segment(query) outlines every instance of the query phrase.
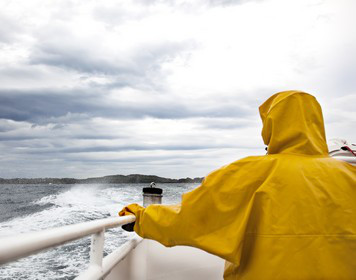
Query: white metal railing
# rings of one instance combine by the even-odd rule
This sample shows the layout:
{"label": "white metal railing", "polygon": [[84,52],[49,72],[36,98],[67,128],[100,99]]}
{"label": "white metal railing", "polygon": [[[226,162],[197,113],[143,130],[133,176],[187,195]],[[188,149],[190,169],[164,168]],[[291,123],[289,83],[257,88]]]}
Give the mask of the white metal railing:
{"label": "white metal railing", "polygon": [[139,237],[135,237],[127,242],[112,253],[104,258],[101,264],[90,263],[90,265],[88,269],[80,274],[75,280],[96,280],[101,279],[107,275],[117,264],[127,256],[129,252],[137,246],[143,239]]}
{"label": "white metal railing", "polygon": [[103,260],[104,233],[106,229],[112,228],[127,224],[135,221],[135,216],[126,216],[122,217],[109,218],[60,227],[52,229],[44,230],[39,232],[27,233],[11,237],[7,237],[0,239],[0,265],[34,254],[43,250],[57,246],[92,234],[89,268],[80,274],[76,279],[85,279],[89,280],[100,279],[106,276],[113,268],[119,262],[143,239],[135,238],[126,243],[107,256]]}

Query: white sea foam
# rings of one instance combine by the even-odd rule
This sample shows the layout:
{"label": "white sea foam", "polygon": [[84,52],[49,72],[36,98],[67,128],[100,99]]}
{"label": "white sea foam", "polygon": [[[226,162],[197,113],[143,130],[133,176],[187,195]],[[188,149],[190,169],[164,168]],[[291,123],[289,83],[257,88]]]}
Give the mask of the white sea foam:
{"label": "white sea foam", "polygon": [[[0,223],[0,237],[12,235],[25,232],[34,231],[103,218],[110,216],[116,216],[118,211],[124,206],[130,203],[142,203],[142,185],[75,185],[70,188],[65,188],[59,193],[46,196],[31,203],[39,205],[53,205],[41,211],[25,216],[19,217]],[[90,238],[87,237],[30,257],[23,259],[0,268],[0,279],[71,279],[87,266],[89,255],[89,250]],[[105,254],[109,253],[132,237],[134,233],[128,233],[119,228],[108,230],[105,235]],[[164,203],[174,203],[179,202],[181,193],[191,189],[196,185],[188,184],[186,185],[165,185],[167,194]]]}

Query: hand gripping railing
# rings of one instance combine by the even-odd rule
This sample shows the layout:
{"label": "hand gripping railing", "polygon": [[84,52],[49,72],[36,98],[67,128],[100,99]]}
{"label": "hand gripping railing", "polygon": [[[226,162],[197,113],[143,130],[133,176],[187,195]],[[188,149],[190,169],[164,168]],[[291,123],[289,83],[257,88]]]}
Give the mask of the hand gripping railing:
{"label": "hand gripping railing", "polygon": [[90,257],[90,264],[88,269],[80,274],[76,279],[84,279],[88,280],[100,279],[108,274],[116,264],[120,262],[142,239],[140,238],[135,238],[126,243],[107,256],[103,260],[104,233],[106,229],[112,228],[127,224],[135,221],[135,216],[127,216],[125,217],[119,217],[96,220],[79,224],[69,225],[57,228],[45,230],[38,232],[22,234],[11,237],[7,237],[0,239],[0,265],[34,254],[40,251],[60,245],[86,236],[92,234]]}

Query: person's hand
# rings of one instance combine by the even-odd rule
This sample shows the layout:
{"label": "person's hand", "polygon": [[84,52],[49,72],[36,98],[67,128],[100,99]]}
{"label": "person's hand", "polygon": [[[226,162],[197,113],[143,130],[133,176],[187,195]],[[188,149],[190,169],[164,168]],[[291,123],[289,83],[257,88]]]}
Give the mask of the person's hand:
{"label": "person's hand", "polygon": [[[125,207],[118,213],[120,217],[121,216],[135,215],[137,214],[139,210],[143,209],[143,207],[137,204],[131,204]],[[125,230],[125,231],[132,232],[134,231],[135,222],[121,226],[123,227],[121,228]]]}

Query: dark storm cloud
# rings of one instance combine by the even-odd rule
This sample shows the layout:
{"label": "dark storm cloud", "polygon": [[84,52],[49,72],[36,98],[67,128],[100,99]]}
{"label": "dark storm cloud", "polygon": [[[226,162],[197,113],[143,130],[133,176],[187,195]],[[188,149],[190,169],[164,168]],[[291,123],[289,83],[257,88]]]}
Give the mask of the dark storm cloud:
{"label": "dark storm cloud", "polygon": [[187,105],[175,100],[167,100],[160,102],[147,104],[138,100],[137,102],[118,102],[114,103],[104,98],[106,96],[99,92],[87,90],[73,90],[67,91],[45,90],[40,91],[0,90],[0,118],[18,121],[29,121],[36,124],[41,124],[63,122],[55,119],[70,114],[83,114],[88,117],[102,117],[120,119],[135,119],[149,117],[164,119],[179,119],[195,117],[242,117],[255,113],[251,108],[247,107],[241,102],[236,101],[222,104],[218,104],[206,106]]}
{"label": "dark storm cloud", "polygon": [[4,131],[0,131],[0,140],[1,142],[6,141],[27,141],[33,139],[39,139],[41,138],[46,139],[48,138],[44,136],[40,136],[22,135],[8,135],[1,133]]}
{"label": "dark storm cloud", "polygon": [[[0,90],[0,118],[18,121],[28,121],[41,122],[41,120],[52,117],[59,117],[65,115],[69,112],[85,112],[93,109],[96,97],[93,95],[89,96],[84,94],[83,92],[77,91],[61,93],[50,89],[42,91],[30,90],[26,91],[16,90]],[[99,110],[98,106],[95,106],[97,110]],[[68,95],[72,93],[72,97]]]}
{"label": "dark storm cloud", "polygon": [[218,145],[205,143],[206,144],[194,145],[190,145],[186,144],[178,145],[173,144],[169,145],[149,145],[143,144],[139,145],[128,145],[106,146],[90,146],[86,147],[54,148],[48,148],[32,149],[29,151],[24,151],[24,153],[29,154],[65,154],[90,153],[113,152],[136,151],[156,151],[160,150],[171,151],[180,151],[203,150],[221,148],[237,148],[232,145],[222,144]]}

